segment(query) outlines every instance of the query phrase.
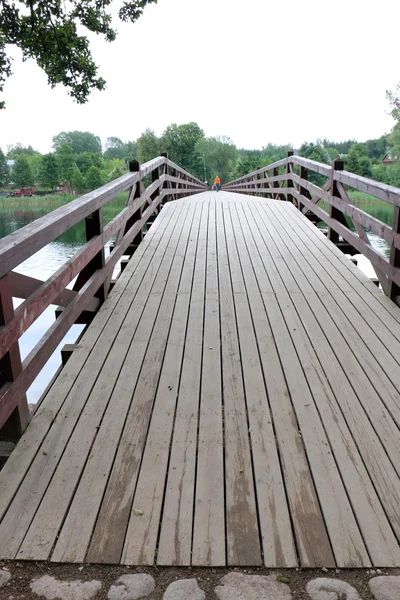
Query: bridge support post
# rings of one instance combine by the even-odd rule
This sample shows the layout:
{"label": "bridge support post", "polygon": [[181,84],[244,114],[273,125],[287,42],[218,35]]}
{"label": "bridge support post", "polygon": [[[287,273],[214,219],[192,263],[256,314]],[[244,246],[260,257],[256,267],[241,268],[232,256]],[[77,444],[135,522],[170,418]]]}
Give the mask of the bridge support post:
{"label": "bridge support post", "polygon": [[[274,168],[273,171],[273,177],[278,177],[279,175],[279,170],[278,168]],[[275,188],[279,188],[279,183],[278,181],[274,181],[273,183],[273,187]],[[274,194],[273,197],[275,199],[279,199],[279,194]]]}
{"label": "bridge support post", "polygon": [[[141,230],[135,237],[130,244],[126,250],[126,254],[132,256],[141,242],[143,238],[143,231]],[[135,222],[141,220],[142,216],[142,207],[140,207],[130,218],[125,225],[124,234],[125,235]],[[129,168],[130,172],[140,172],[140,163],[136,160],[132,160],[129,164]],[[134,195],[132,201],[140,197],[142,193],[142,183],[141,178],[137,183]]]}
{"label": "bridge support post", "polygon": [[[292,173],[292,166],[290,162],[288,161],[286,168],[286,174],[288,174]],[[294,199],[293,195],[289,193],[288,192],[286,200],[292,203],[293,203]],[[289,188],[293,187],[293,181],[289,178],[286,182],[287,187]],[[288,159],[295,154],[292,150],[287,152],[287,157]]]}
{"label": "bridge support post", "polygon": [[[16,402],[14,407],[9,408],[2,406],[0,397],[0,439],[6,441],[12,441],[16,440],[20,437],[30,421],[30,415],[26,396],[24,393]],[[8,383],[14,382],[22,370],[22,365],[18,341],[10,349],[0,360],[0,384],[1,388]],[[0,279],[0,326],[4,326],[12,320],[14,316],[14,312],[13,301],[10,287],[8,283],[7,276]]]}
{"label": "bridge support post", "polygon": [[[165,164],[161,167],[160,174],[163,175],[167,175],[168,173],[168,168],[167,164]],[[162,183],[162,188],[160,188],[160,191],[168,188],[168,182],[164,181],[163,185]],[[164,152],[161,153],[161,156],[167,159],[168,159],[168,153],[164,151]],[[164,197],[160,205],[160,210],[161,210],[165,202],[165,201]]]}

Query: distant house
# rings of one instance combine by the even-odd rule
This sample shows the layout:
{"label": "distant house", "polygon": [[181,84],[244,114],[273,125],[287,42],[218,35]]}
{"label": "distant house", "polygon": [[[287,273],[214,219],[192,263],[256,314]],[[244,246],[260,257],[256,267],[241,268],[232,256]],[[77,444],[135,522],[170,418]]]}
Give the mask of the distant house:
{"label": "distant house", "polygon": [[393,155],[389,153],[386,153],[382,160],[382,163],[386,166],[390,166],[399,161],[400,157],[396,155]]}

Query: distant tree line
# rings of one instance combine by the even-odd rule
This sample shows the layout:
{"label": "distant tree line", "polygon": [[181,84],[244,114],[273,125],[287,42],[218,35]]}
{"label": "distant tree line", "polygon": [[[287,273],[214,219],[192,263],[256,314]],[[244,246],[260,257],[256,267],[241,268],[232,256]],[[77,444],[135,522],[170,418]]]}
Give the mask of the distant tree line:
{"label": "distant tree line", "polygon": [[[78,193],[94,189],[118,177],[126,170],[128,161],[135,158],[142,164],[166,151],[171,160],[201,179],[211,182],[217,174],[225,182],[248,173],[259,167],[267,166],[285,157],[292,144],[280,145],[268,144],[259,150],[238,149],[229,137],[207,137],[197,123],[170,124],[159,138],[151,129],[146,129],[137,140],[123,141],[117,137],[108,137],[104,149],[99,137],[89,132],[74,131],[60,133],[53,138],[53,153],[41,154],[30,145],[26,147],[17,144],[8,148],[5,154],[0,148],[0,187],[11,183],[15,187],[35,186],[54,190],[63,183],[64,189]],[[303,143],[295,152],[301,156],[327,164],[338,158],[343,160],[347,170],[400,188],[400,145],[400,122],[397,122],[390,134],[361,143],[354,140],[335,142],[326,139]],[[394,159],[394,164],[388,167],[381,162],[386,153]],[[311,179],[320,184],[318,174],[310,174]],[[15,161],[11,170],[7,163],[8,159]]]}

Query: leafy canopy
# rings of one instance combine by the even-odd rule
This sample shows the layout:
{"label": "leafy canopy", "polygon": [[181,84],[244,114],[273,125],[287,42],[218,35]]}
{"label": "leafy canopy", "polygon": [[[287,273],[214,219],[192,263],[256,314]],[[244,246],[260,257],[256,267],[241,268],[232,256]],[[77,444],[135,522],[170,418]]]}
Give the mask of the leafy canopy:
{"label": "leafy canopy", "polygon": [[[0,0],[0,92],[3,91],[5,80],[12,74],[10,57],[7,52],[7,44],[14,45],[22,49],[23,59],[34,58],[47,75],[49,84],[53,87],[60,82],[67,87],[71,96],[79,103],[86,102],[91,89],[103,90],[106,82],[98,74],[98,68],[92,59],[88,37],[77,32],[83,29],[103,35],[107,42],[113,42],[117,35],[112,23],[110,7],[116,0]],[[125,0],[118,11],[119,18],[125,22],[135,22],[141,15],[146,5],[158,0]],[[4,108],[4,102],[0,102],[0,108]]]}

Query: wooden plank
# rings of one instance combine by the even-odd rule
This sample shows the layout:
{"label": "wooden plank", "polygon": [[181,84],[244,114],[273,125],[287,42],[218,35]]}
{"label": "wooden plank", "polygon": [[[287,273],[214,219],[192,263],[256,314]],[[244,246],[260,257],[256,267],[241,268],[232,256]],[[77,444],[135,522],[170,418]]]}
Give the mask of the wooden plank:
{"label": "wooden plank", "polygon": [[131,513],[121,562],[128,564],[153,564],[155,557],[169,456],[169,451],[173,430],[176,405],[178,396],[182,364],[182,357],[184,349],[196,254],[196,250],[203,208],[202,204],[196,204],[193,224],[185,254],[185,258],[165,354],[159,381],[146,444],[133,500],[132,507],[144,507],[143,514],[138,518],[133,510]]}
{"label": "wooden plank", "polygon": [[[255,212],[251,219],[247,211],[246,216],[238,206],[239,219],[242,223],[247,216],[252,236],[248,235],[248,244],[254,252],[258,252],[262,262],[255,270],[258,279],[268,275],[276,295],[263,294],[264,302],[267,303],[277,346],[293,401],[299,426],[300,434],[303,439],[336,562],[340,566],[353,566],[360,563],[369,564],[369,559],[341,478],[334,459],[326,432],[316,408],[317,398],[313,395],[314,389],[310,388],[306,375],[309,370],[309,363],[300,361],[292,340],[290,333],[295,327],[288,319],[286,307],[290,317],[295,311],[287,292],[296,294],[294,281],[283,291],[281,282],[286,286],[287,281],[282,279],[285,268],[284,260],[274,249],[275,240],[272,240],[264,218],[260,224],[260,214],[255,203]],[[318,393],[324,394],[324,374],[320,366],[313,374],[318,385],[317,389]],[[296,301],[302,301],[300,297]]]}
{"label": "wooden plank", "polygon": [[[390,518],[393,527],[398,533],[399,527],[399,518],[395,510],[395,498],[398,493],[400,481],[392,464],[399,466],[398,453],[398,436],[392,420],[388,415],[384,418],[385,408],[377,402],[378,396],[365,381],[365,375],[346,346],[340,343],[336,328],[320,303],[312,302],[313,314],[304,310],[301,314],[301,318],[308,323],[307,330],[320,359],[326,355],[331,356],[330,360],[326,359],[324,363],[324,369],[329,375],[329,381],[336,396],[348,421],[354,419],[352,426],[352,431],[366,463],[370,465],[369,469],[370,475],[380,492],[381,499]],[[358,399],[346,377],[341,376],[342,369],[348,370],[351,375],[359,395]],[[316,337],[317,326],[316,317],[326,334]],[[328,340],[336,351],[337,361],[329,347]],[[315,300],[315,295],[307,295],[308,302]],[[296,306],[300,308],[299,299],[296,299]],[[374,432],[374,428],[378,432],[378,437]],[[378,442],[380,434],[382,443]]]}
{"label": "wooden plank", "polygon": [[[312,246],[316,245],[321,251],[321,256],[328,257],[326,264],[331,266],[332,254],[336,257],[333,263],[335,269],[348,283],[368,304],[376,314],[388,327],[400,342],[399,328],[400,318],[400,309],[376,287],[366,275],[349,260],[336,246],[329,244],[325,237],[320,230],[306,219],[297,222],[298,226],[304,233],[308,240],[308,244]],[[288,218],[296,218],[297,210],[293,207],[288,205]],[[383,306],[386,310],[382,311]]]}
{"label": "wooden plank", "polygon": [[[130,278],[135,271],[141,259],[145,257],[141,264],[141,268],[149,265],[156,247],[152,248],[153,253],[149,254],[149,246],[151,239],[164,230],[174,210],[164,212],[138,251],[130,262],[124,278],[120,279],[114,289],[112,294],[106,301],[102,308],[101,312],[96,315],[94,323],[79,345],[79,352],[69,361],[68,368],[62,372],[57,382],[57,390],[53,390],[52,395],[47,397],[40,410],[35,412],[35,417],[10,458],[6,467],[0,472],[0,484],[2,492],[0,496],[0,520],[1,520],[13,496],[16,492],[39,448],[63,403],[75,380],[92,351],[98,352],[100,350],[96,343],[105,327],[113,327],[109,320],[125,289],[130,284]],[[116,318],[118,311],[114,317],[114,326],[119,327],[121,322]],[[112,344],[112,338],[107,338],[107,343]],[[104,350],[108,347],[102,344],[100,349]]]}
{"label": "wooden plank", "polygon": [[[156,275],[157,261],[153,261],[153,253],[144,251],[142,259],[133,257],[124,274],[117,284],[111,296],[105,303],[60,376],[57,386],[51,390],[6,466],[0,474],[2,493],[0,497],[0,516],[4,516],[13,496],[14,500],[6,516],[0,525],[0,555],[11,558],[17,551],[35,513],[37,507],[50,481],[62,452],[85,404],[86,399],[91,390],[115,340],[143,278],[151,284],[151,278]],[[35,500],[30,497],[31,489],[35,489]],[[163,212],[168,223],[168,212]],[[160,226],[159,235],[164,230]],[[134,271],[135,277],[129,278]],[[126,290],[128,294],[121,295]],[[173,206],[170,212],[174,212]]]}
{"label": "wooden plank", "polygon": [[161,526],[157,560],[158,565],[191,565],[191,560],[196,461],[198,417],[201,377],[206,261],[208,218],[207,195],[203,201],[205,205],[200,226],[186,339],[176,412],[169,468]]}
{"label": "wooden plank", "polygon": [[[315,304],[319,302],[318,296],[310,291],[308,283],[310,279],[307,273],[301,274],[294,267],[295,261],[303,265],[308,264],[308,259],[304,259],[301,247],[293,247],[292,254],[287,260],[287,264],[300,287],[304,287],[305,300],[300,294],[292,295],[299,317],[295,316],[295,311],[288,305],[282,309],[290,326],[291,336],[295,340],[297,351],[303,363],[308,365],[307,374],[314,397],[317,401],[318,410],[323,416],[326,429],[351,501],[357,516],[357,521],[362,531],[364,539],[375,565],[390,564],[397,564],[400,557],[398,545],[366,471],[345,419],[347,412],[341,413],[339,394],[351,398],[354,394],[350,387],[350,393],[344,383],[338,383],[339,387],[331,384],[332,390],[336,390],[337,402],[328,386],[323,389],[324,393],[317,393],[321,379],[313,376],[312,365],[315,373],[319,366],[313,347],[318,350],[318,356],[330,383],[332,378],[339,379],[340,366],[336,364],[328,348],[323,346],[326,338],[335,340],[333,344],[341,354],[344,347],[336,341],[329,325],[329,316],[325,315],[323,320],[319,319],[320,328],[315,320]],[[272,209],[268,209],[268,233],[276,245],[280,245],[279,236],[287,246],[290,242],[286,231],[281,225],[282,221],[278,215],[274,218]],[[314,307],[312,314],[305,299]],[[325,292],[324,307],[328,296]],[[311,341],[307,339],[306,330],[308,334]],[[280,271],[284,278],[285,272]]]}
{"label": "wooden plank", "polygon": [[[263,347],[267,349],[271,366],[270,380],[279,382],[279,375],[271,376],[278,360],[274,344],[262,333],[265,328],[265,312],[260,297],[252,299],[252,315],[251,313],[236,246],[229,208],[224,202],[224,224],[238,330],[238,339],[240,346],[241,362],[248,413],[249,427],[257,497],[257,503],[263,550],[264,564],[268,567],[296,567],[298,563],[285,491],[285,486],[276,444],[273,420],[270,409],[254,327],[258,329]],[[269,390],[272,390],[272,383],[269,383]],[[281,383],[286,389],[282,376]]]}
{"label": "wooden plank", "polygon": [[[375,327],[378,333],[384,324],[395,338],[400,342],[400,309],[388,298],[368,279],[364,273],[345,257],[341,251],[327,241],[320,231],[306,219],[297,220],[297,211],[288,205],[288,209],[285,218],[293,222],[310,249],[315,247],[319,249],[315,256],[322,268],[328,272],[343,292],[347,293],[354,290],[364,302],[381,322],[380,327]],[[357,311],[361,305],[359,303],[357,307]]]}
{"label": "wooden plank", "polygon": [[[135,385],[163,294],[166,279],[165,272],[169,270],[178,244],[185,216],[180,225],[174,230],[155,278],[150,286],[142,285],[128,314],[104,365],[97,378],[55,473],[17,555],[20,558],[45,560],[49,557],[61,526],[66,517],[69,506],[74,499],[77,486],[86,464],[89,464],[89,476],[84,476],[83,490],[78,492],[71,521],[76,551],[84,552],[89,542],[92,529],[107,480],[104,476],[104,469],[110,468],[116,451],[115,439],[119,439]],[[99,492],[93,499],[93,489],[100,487]],[[83,551],[80,543],[83,538],[86,544]],[[87,485],[92,476],[92,486]],[[153,294],[158,285],[159,293]]]}
{"label": "wooden plank", "polygon": [[[112,465],[112,461],[116,451],[116,440],[120,436],[126,414],[128,410],[131,395],[125,391],[133,388],[141,367],[140,352],[145,353],[146,347],[138,348],[148,341],[143,325],[143,320],[151,324],[155,317],[149,316],[152,300],[149,300],[136,337],[132,341],[135,354],[126,374],[122,370],[107,413],[104,418],[101,430],[91,452],[91,456],[84,472],[64,525],[62,529],[52,556],[52,561],[72,562],[83,561],[85,556],[107,481],[104,477],[104,471],[109,475]],[[128,377],[130,381],[122,382],[123,377]],[[81,523],[83,514],[86,522]],[[94,489],[96,500],[93,502]],[[156,309],[158,302],[154,302]],[[79,531],[79,536],[75,533]]]}
{"label": "wooden plank", "polygon": [[[153,330],[142,337],[148,346],[140,355],[136,356],[136,343],[132,345],[126,358],[125,365],[118,378],[118,383],[124,386],[117,396],[128,396],[130,403],[129,408],[96,523],[90,542],[88,557],[89,562],[110,563],[119,563],[122,558],[125,538],[132,509],[135,490],[147,436],[162,363],[168,337],[176,295],[182,271],[184,258],[194,214],[194,206],[186,205],[185,218],[180,239],[172,258],[170,266],[155,283],[150,298],[151,303],[157,303],[159,310],[156,317],[152,317]],[[130,370],[135,361],[142,365],[137,380],[131,381]],[[146,318],[145,312],[142,320]]]}
{"label": "wooden plank", "polygon": [[210,200],[210,207],[208,227],[204,328],[202,370],[202,379],[200,399],[195,507],[193,533],[192,564],[198,566],[222,566],[226,565],[225,540],[226,529],[225,524],[224,460],[222,414],[222,392],[220,342],[220,325],[219,302],[215,202]]}
{"label": "wooden plank", "polygon": [[[284,220],[284,214],[279,210],[281,217],[276,224],[277,228],[281,227],[281,223],[285,222],[285,229],[300,253],[299,257],[304,257],[307,252],[307,260],[301,260],[300,266],[306,278],[320,294],[324,305],[329,302],[329,313],[335,315],[334,321],[340,325],[341,332],[377,391],[381,396],[394,419],[398,421],[400,417],[397,400],[400,388],[400,345],[392,334],[368,307],[362,298],[352,291],[343,293],[335,281],[325,269],[321,269],[316,257],[307,251],[306,242],[299,233],[299,228],[295,226],[295,222]],[[357,332],[358,336],[351,335],[352,328]],[[293,249],[293,253],[296,258],[297,254]]]}
{"label": "wooden plank", "polygon": [[[271,331],[274,314],[265,298],[271,297],[271,301],[277,305],[267,276],[257,277],[253,262],[257,260],[257,253],[246,246],[250,234],[246,223],[241,223],[237,211],[241,206],[235,203],[231,210],[233,229],[238,249],[241,267],[247,291],[265,379],[281,461],[300,563],[303,567],[334,565],[334,560],[302,440],[299,434],[295,410],[292,402],[297,393],[295,386],[289,391],[277,351],[277,339],[284,334],[282,319],[275,321],[275,332]],[[300,393],[302,403],[306,402]]]}
{"label": "wooden plank", "polygon": [[225,231],[220,200],[216,204],[216,228],[221,330],[222,385],[224,424],[226,516],[227,553],[227,565],[244,566],[249,565],[254,566],[262,563],[260,547],[260,533],[258,528],[254,481],[249,439],[249,428],[238,335],[228,256],[225,237]]}

